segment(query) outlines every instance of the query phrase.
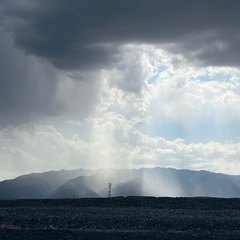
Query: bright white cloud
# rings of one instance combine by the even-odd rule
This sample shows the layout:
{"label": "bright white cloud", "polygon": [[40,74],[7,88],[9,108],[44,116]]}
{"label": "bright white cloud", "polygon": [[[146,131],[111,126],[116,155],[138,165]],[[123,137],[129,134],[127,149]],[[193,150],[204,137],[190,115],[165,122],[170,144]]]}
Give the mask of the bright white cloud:
{"label": "bright white cloud", "polygon": [[153,167],[157,166],[194,169],[198,170],[202,169],[233,174],[239,174],[240,165],[239,161],[240,153],[240,143],[221,143],[215,142],[192,144],[187,144],[181,139],[176,139],[173,141],[168,141],[161,137],[149,137],[137,129],[137,125],[132,121],[128,120],[121,115],[113,113],[107,113],[105,116],[86,120],[92,126],[91,139],[89,142],[82,140],[78,134],[74,134],[71,139],[63,137],[61,133],[51,126],[47,125],[25,124],[16,128],[11,126],[0,131],[0,135],[1,149],[0,148],[1,163],[1,177],[2,179],[22,174],[28,172],[33,172],[46,171],[50,169],[64,169],[108,167],[125,168]]}
{"label": "bright white cloud", "polygon": [[[207,170],[235,174],[240,174],[240,150],[238,125],[240,118],[240,111],[239,70],[232,68],[207,68],[187,67],[186,63],[181,56],[174,56],[152,46],[136,45],[128,45],[123,48],[123,61],[113,69],[97,71],[90,73],[76,71],[65,74],[57,72],[55,81],[54,98],[65,114],[57,116],[47,125],[42,124],[28,123],[14,127],[10,126],[0,131],[0,173],[2,179],[16,176],[24,173],[63,169],[110,167],[123,168],[156,167],[156,166]],[[151,78],[155,79],[150,83]],[[66,134],[67,129],[71,130]]]}
{"label": "bright white cloud", "polygon": [[[185,72],[183,70],[172,72],[171,68],[161,73],[156,83],[147,94],[149,101],[148,111],[146,114],[148,120],[147,124],[148,128],[148,134],[153,135],[162,135],[166,137],[168,133],[171,140],[178,137],[187,138],[191,141],[203,141],[220,140],[218,141],[232,140],[240,134],[236,124],[240,119],[239,103],[240,98],[239,91],[239,80],[236,80],[240,73],[235,74],[234,68],[227,80],[223,81],[216,78],[211,79],[208,74],[208,69],[205,70],[204,75],[209,81],[201,81],[201,75],[194,73],[194,69]],[[201,136],[205,130],[206,136]],[[222,77],[220,69],[219,73]]]}

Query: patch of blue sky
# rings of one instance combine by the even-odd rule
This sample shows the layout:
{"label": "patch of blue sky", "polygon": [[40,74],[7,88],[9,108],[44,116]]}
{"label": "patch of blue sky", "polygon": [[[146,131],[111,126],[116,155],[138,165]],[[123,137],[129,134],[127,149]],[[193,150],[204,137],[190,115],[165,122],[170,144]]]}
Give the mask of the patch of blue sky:
{"label": "patch of blue sky", "polygon": [[153,124],[149,126],[146,128],[144,133],[150,137],[162,137],[168,141],[174,141],[174,140],[179,138],[184,139],[184,140],[186,144],[198,142],[200,141],[199,136],[189,136],[188,132],[182,125],[175,122],[170,122],[170,121],[167,123],[162,123],[154,126]]}
{"label": "patch of blue sky", "polygon": [[152,77],[148,79],[148,84],[155,84],[156,83],[158,78],[161,73],[167,70],[167,67],[162,65],[163,66],[158,67],[158,69],[157,69]]}
{"label": "patch of blue sky", "polygon": [[193,80],[198,80],[202,82],[207,82],[214,81],[225,82],[230,80],[232,76],[231,74],[227,73],[217,73],[215,74],[208,74],[200,75],[196,77],[193,78]]}
{"label": "patch of blue sky", "polygon": [[178,138],[184,139],[186,144],[197,143],[207,143],[213,141],[222,143],[229,142],[236,142],[236,139],[239,139],[240,135],[240,129],[237,124],[239,123],[233,121],[231,125],[227,123],[220,123],[216,124],[216,122],[211,119],[207,119],[203,120],[200,120],[191,126],[188,127],[179,123],[172,121],[165,121],[160,124],[156,122],[150,124],[145,130],[145,134],[151,137],[162,137],[167,140],[172,141]]}

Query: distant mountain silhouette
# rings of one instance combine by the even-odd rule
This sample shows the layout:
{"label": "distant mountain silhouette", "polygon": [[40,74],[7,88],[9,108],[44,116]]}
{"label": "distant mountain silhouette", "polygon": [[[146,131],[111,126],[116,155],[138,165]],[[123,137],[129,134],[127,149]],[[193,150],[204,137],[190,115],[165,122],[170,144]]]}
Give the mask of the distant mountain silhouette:
{"label": "distant mountain silhouette", "polygon": [[51,196],[52,192],[56,190],[60,186],[70,179],[74,178],[80,175],[88,175],[94,172],[90,170],[79,169],[77,170],[68,170],[52,171],[41,173],[34,173],[26,175],[21,176],[11,180],[7,180],[0,182],[0,199],[29,199],[48,198]]}
{"label": "distant mountain silhouette", "polygon": [[108,183],[112,182],[112,187],[111,196],[159,196],[182,197],[188,197],[203,196],[207,197],[240,198],[240,176],[235,176],[204,171],[178,170],[170,168],[143,168],[141,169],[120,169],[122,170],[110,169],[86,170],[82,169],[76,170],[69,170],[53,171],[41,173],[34,173],[21,176],[11,180],[7,180],[0,182],[0,199],[39,199],[46,198],[99,197],[108,197]]}
{"label": "distant mountain silhouette", "polygon": [[114,188],[112,192],[112,196],[148,196],[153,195],[155,194],[151,194],[144,189],[143,188],[143,183],[142,179],[138,178],[133,178],[129,180],[119,184]]}
{"label": "distant mountain silhouette", "polygon": [[93,195],[100,196],[96,193],[95,192],[96,188],[95,186],[95,182],[92,177],[83,176],[79,176],[81,177],[78,177],[68,181],[62,185],[52,193],[51,197],[56,198],[70,198],[74,196],[75,197],[81,197],[95,194]]}

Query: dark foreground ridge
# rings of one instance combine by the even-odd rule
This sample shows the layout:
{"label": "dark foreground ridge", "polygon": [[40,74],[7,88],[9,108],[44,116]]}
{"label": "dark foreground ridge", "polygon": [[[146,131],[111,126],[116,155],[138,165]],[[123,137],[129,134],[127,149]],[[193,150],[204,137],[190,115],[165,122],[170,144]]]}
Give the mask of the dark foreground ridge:
{"label": "dark foreground ridge", "polygon": [[65,199],[33,200],[22,200],[0,201],[0,239],[9,239],[13,240],[18,239],[82,239],[152,239],[240,239],[240,199],[202,198],[165,198],[143,197],[118,197],[114,198]]}

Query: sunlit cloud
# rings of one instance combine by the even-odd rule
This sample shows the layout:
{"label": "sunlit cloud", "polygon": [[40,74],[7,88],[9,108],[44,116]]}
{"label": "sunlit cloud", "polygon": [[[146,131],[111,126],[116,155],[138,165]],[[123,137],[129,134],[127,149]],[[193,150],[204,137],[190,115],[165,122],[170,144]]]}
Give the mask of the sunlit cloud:
{"label": "sunlit cloud", "polygon": [[[238,3],[224,0],[216,1],[193,1],[187,0],[180,4],[178,0],[129,2],[123,1],[72,1],[68,3],[57,1],[4,0],[0,4],[0,85],[0,167],[1,178],[16,176],[24,173],[60,169],[112,167],[117,168],[164,167],[199,169],[235,174],[239,174],[240,98],[239,41],[239,22]],[[227,4],[229,11],[224,11]]]}

